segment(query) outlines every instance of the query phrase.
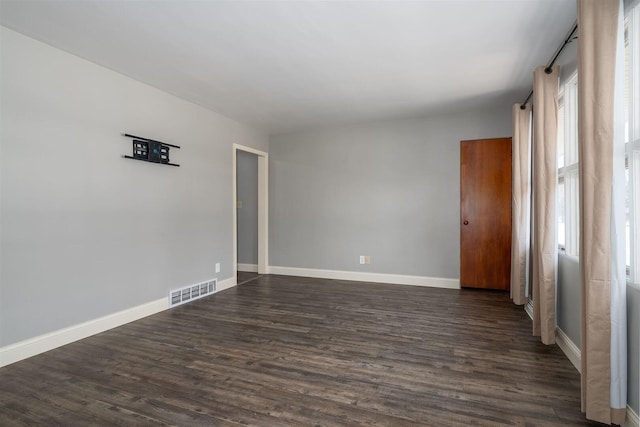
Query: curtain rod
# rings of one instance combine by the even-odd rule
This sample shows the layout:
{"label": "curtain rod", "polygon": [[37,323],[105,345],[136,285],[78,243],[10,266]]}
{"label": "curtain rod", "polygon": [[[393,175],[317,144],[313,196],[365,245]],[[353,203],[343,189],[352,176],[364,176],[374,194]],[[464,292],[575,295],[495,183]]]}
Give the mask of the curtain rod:
{"label": "curtain rod", "polygon": [[[572,30],[562,44],[550,62],[545,69],[545,73],[549,74],[552,72],[552,68],[555,62],[566,46],[574,40],[577,39],[577,36],[573,37],[578,28],[577,24],[575,24]],[[529,101],[533,94],[533,89],[531,91],[523,103],[521,104],[520,109],[524,110],[528,101]]]}

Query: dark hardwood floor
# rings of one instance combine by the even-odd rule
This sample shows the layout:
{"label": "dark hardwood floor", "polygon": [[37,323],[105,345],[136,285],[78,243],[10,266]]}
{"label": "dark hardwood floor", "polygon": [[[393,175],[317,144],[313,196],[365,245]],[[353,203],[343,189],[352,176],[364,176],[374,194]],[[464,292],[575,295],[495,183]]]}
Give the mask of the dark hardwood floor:
{"label": "dark hardwood floor", "polygon": [[348,425],[409,426],[501,425],[542,426],[588,425],[580,411],[579,375],[557,346],[544,346],[531,335],[530,321],[522,308],[512,305],[506,293],[475,290],[453,290],[262,275],[257,280],[146,318],[0,369],[0,425],[173,425],[344,426]]}
{"label": "dark hardwood floor", "polygon": [[237,283],[240,284],[244,284],[257,278],[261,276],[258,273],[254,272],[246,272],[238,271],[237,274]]}

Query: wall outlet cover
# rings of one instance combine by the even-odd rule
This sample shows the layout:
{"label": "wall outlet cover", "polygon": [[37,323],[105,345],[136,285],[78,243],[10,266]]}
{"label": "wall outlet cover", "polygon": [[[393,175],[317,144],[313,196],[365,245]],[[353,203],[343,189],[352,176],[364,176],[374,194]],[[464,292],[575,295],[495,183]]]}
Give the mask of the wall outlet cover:
{"label": "wall outlet cover", "polygon": [[218,273],[220,272],[220,263],[216,263],[215,266],[215,272]]}
{"label": "wall outlet cover", "polygon": [[359,263],[361,264],[365,264],[365,256],[360,256],[359,259]]}

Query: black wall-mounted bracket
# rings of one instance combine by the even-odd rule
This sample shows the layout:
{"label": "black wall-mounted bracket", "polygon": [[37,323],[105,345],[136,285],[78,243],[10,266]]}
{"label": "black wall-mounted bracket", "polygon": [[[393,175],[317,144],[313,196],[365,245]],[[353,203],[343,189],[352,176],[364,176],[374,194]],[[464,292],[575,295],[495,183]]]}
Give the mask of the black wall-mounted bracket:
{"label": "black wall-mounted bracket", "polygon": [[179,164],[170,163],[169,155],[170,147],[180,149],[180,146],[164,143],[159,141],[141,137],[125,133],[123,136],[130,138],[132,138],[132,156],[124,155],[122,156],[125,158],[163,164],[179,167]]}

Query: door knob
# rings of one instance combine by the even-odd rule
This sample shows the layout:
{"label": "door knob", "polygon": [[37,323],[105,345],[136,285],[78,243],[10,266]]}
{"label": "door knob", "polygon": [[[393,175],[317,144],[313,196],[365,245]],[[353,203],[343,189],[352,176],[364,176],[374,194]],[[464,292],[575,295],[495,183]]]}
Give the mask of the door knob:
{"label": "door knob", "polygon": [[464,225],[468,225],[469,223],[466,219],[463,223]]}

